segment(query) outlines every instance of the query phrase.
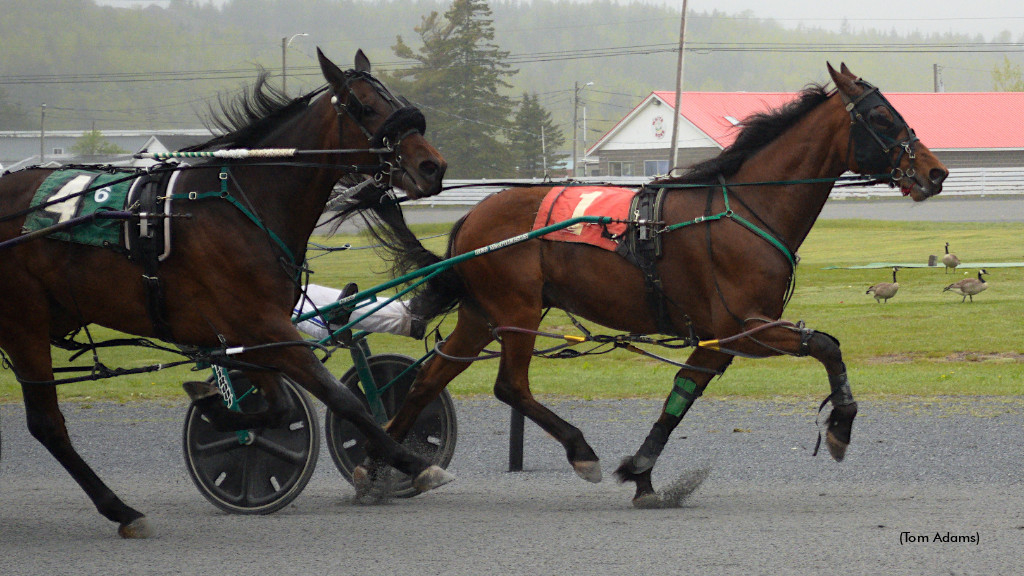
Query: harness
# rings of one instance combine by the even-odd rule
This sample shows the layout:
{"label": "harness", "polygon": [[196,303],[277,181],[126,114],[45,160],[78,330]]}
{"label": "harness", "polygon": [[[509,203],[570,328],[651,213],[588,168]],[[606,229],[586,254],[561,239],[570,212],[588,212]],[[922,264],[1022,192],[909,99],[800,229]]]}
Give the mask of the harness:
{"label": "harness", "polygon": [[[378,154],[381,168],[372,176],[378,185],[384,185],[385,176],[388,180],[386,187],[390,187],[392,174],[400,166],[402,159],[398,148],[405,138],[416,133],[425,136],[426,126],[425,117],[419,109],[413,106],[404,97],[394,96],[386,86],[367,72],[350,70],[346,72],[345,90],[348,94],[346,101],[342,102],[337,94],[332,95],[331,102],[340,119],[343,114],[350,118],[367,139],[371,149],[379,149],[383,151]],[[352,90],[350,85],[356,80],[362,80],[371,85],[381,97],[392,106],[392,112],[375,132],[371,133],[360,120],[370,108],[362,103]]]}
{"label": "harness", "polygon": [[[851,119],[851,123],[847,162],[849,166],[849,155],[853,154],[860,172],[866,174],[889,172],[890,186],[895,186],[903,177],[911,178],[916,177],[914,144],[919,141],[914,131],[881,93],[878,88],[859,78],[855,83],[863,89],[862,93],[853,100],[840,90],[840,96]],[[893,117],[894,121],[891,126],[880,131],[870,124],[867,117],[874,108],[885,107]],[[904,155],[908,158],[910,166],[905,172],[899,167]],[[899,134],[905,130],[907,134],[906,138],[898,140]]]}

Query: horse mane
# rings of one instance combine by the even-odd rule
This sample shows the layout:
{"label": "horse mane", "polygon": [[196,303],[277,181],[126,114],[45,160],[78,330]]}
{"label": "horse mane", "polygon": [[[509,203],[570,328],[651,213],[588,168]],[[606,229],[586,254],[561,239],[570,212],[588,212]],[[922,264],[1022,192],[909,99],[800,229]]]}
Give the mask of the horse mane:
{"label": "horse mane", "polygon": [[813,84],[808,86],[800,92],[797,98],[775,109],[753,114],[741,122],[742,129],[733,144],[723,150],[718,156],[692,165],[687,172],[679,176],[659,179],[658,183],[679,183],[694,184],[715,182],[719,174],[728,177],[738,171],[745,161],[766,145],[774,140],[797,121],[826,100],[830,94],[822,85]]}
{"label": "horse mane", "polygon": [[211,132],[218,132],[222,134],[202,143],[185,148],[184,151],[199,151],[220,148],[254,146],[283,123],[308,106],[311,99],[326,88],[322,87],[307,94],[293,99],[288,97],[279,89],[267,83],[269,72],[262,70],[254,84],[243,89],[241,93],[228,97],[219,93],[216,106],[211,104],[204,122]]}

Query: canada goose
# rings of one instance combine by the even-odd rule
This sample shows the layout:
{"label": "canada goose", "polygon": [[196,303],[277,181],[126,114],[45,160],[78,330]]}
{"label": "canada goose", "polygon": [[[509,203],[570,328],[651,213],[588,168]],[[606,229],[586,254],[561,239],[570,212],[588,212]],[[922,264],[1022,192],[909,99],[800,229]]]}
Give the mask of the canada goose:
{"label": "canada goose", "polygon": [[951,268],[955,272],[956,268],[961,264],[960,260],[956,255],[949,252],[949,244],[948,241],[945,245],[945,254],[942,258],[942,263],[944,264],[947,274]]}
{"label": "canada goose", "polygon": [[968,298],[973,302],[973,296],[983,291],[988,287],[987,283],[982,276],[989,273],[984,269],[979,270],[977,278],[966,278],[950,285],[946,287],[943,291],[952,291],[963,296],[962,302]]}
{"label": "canada goose", "polygon": [[900,286],[896,279],[896,274],[900,267],[893,267],[893,281],[890,283],[887,282],[875,284],[867,289],[866,294],[874,293],[874,297],[879,304],[884,301],[887,302],[889,298],[895,296]]}

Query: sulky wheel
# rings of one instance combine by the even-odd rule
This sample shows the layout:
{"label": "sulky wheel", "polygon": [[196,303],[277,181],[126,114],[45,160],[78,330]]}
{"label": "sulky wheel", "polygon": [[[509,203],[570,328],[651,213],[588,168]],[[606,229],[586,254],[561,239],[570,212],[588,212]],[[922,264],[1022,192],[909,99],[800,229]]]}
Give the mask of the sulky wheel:
{"label": "sulky wheel", "polygon": [[[319,424],[314,405],[306,393],[287,380],[282,380],[283,389],[288,393],[296,410],[282,427],[236,432],[221,432],[216,430],[194,405],[190,406],[185,419],[183,440],[186,468],[201,494],[217,507],[230,513],[247,514],[268,514],[278,511],[294,500],[305,487],[314,471],[319,452]],[[239,407],[245,413],[261,411],[267,407],[265,398],[255,389],[239,401]],[[241,372],[231,372],[232,384],[240,397],[252,386]]]}
{"label": "sulky wheel", "polygon": [[[448,390],[443,390],[439,396],[425,408],[402,444],[443,468],[447,467],[454,454],[457,432],[457,425],[454,404]],[[366,458],[364,436],[351,424],[328,411],[326,428],[327,442],[331,456],[342,475],[351,482],[353,470]],[[392,354],[368,356],[367,361],[377,386],[385,386],[415,361],[407,356]],[[387,418],[393,417],[404,400],[415,377],[415,369],[385,391],[382,398]],[[392,474],[392,495],[399,497],[412,497],[419,493],[409,477],[389,468],[388,473]],[[364,405],[368,406],[356,371],[353,367],[341,378],[341,382],[356,394]]]}

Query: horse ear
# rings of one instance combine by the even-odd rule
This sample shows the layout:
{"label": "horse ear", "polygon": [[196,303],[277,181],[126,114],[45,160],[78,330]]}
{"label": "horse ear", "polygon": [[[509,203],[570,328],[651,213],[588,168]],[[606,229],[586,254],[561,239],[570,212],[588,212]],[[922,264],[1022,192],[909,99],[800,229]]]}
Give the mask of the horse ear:
{"label": "horse ear", "polygon": [[[845,73],[838,72],[832,67],[830,63],[827,63],[827,67],[830,75],[837,88],[848,95],[856,95],[860,93],[854,82],[855,77],[850,76]],[[845,69],[845,65],[841,65],[841,69]]]}
{"label": "horse ear", "polygon": [[335,89],[344,85],[345,81],[344,74],[339,67],[326,57],[318,46],[317,54],[323,76]]}
{"label": "horse ear", "polygon": [[355,69],[356,71],[369,73],[371,69],[371,65],[369,60],[360,48],[355,55]]}
{"label": "horse ear", "polygon": [[850,70],[846,65],[845,62],[843,62],[840,69],[841,73],[855,79],[859,77],[851,71]]}

